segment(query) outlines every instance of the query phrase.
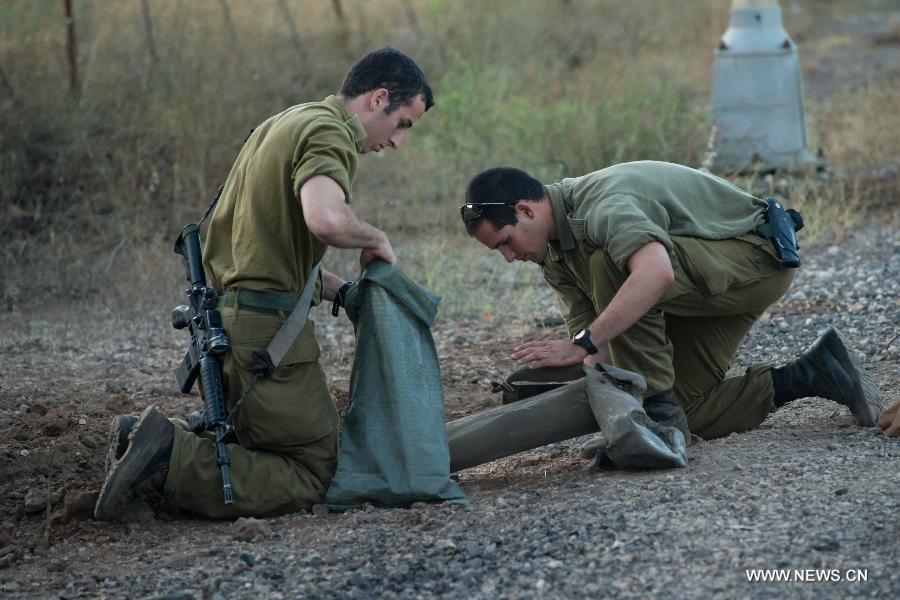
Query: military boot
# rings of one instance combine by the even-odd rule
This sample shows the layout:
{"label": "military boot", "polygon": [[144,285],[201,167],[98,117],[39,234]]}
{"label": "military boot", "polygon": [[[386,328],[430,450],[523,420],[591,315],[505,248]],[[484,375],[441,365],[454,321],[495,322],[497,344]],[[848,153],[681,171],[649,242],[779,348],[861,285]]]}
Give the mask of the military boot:
{"label": "military boot", "polygon": [[105,461],[105,472],[109,472],[112,467],[124,454],[127,449],[129,441],[129,436],[134,426],[138,422],[139,417],[131,415],[118,415],[111,420],[108,438],[108,450]]}
{"label": "military boot", "polygon": [[678,401],[676,396],[672,388],[643,399],[643,407],[648,416],[659,424],[674,427],[681,431],[685,439],[686,445],[690,445],[691,436],[686,416],[682,407]]}
{"label": "military boot", "polygon": [[774,402],[777,408],[795,399],[810,397],[819,397],[829,399],[848,407],[859,425],[867,427],[875,426],[878,414],[884,409],[884,401],[880,398],[874,385],[847,347],[838,331],[832,326],[820,337],[794,363],[772,369],[772,380],[775,393]]}
{"label": "military boot", "polygon": [[119,516],[128,503],[137,496],[149,496],[161,494],[166,475],[174,441],[174,426],[152,405],[144,410],[130,434],[130,441],[121,459],[113,464],[108,472],[95,507],[94,516],[96,520],[111,520]]}

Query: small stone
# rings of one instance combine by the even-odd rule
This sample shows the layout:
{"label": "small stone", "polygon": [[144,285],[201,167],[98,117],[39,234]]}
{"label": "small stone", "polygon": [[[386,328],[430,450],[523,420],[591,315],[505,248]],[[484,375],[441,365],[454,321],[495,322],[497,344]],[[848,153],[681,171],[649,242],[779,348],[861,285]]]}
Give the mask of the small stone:
{"label": "small stone", "polygon": [[66,562],[62,560],[56,560],[58,561],[53,561],[48,564],[46,568],[48,572],[61,572],[66,570],[68,566]]}
{"label": "small stone", "polygon": [[314,504],[311,510],[312,514],[318,517],[322,517],[328,515],[330,511],[326,505],[322,504]]}
{"label": "small stone", "polygon": [[743,471],[745,470],[744,466],[737,462],[735,464],[734,462],[733,470],[736,471]]}
{"label": "small stone", "polygon": [[827,539],[820,542],[816,543],[812,545],[812,549],[819,551],[826,552],[834,552],[840,549],[840,544],[838,541],[831,539]]}
{"label": "small stone", "polygon": [[505,495],[497,498],[497,503],[502,506],[519,506],[520,502],[519,498],[511,495]]}
{"label": "small stone", "polygon": [[[25,512],[29,514],[37,513],[46,509],[48,504],[47,488],[39,487],[29,489],[25,496]],[[61,499],[61,495],[60,491],[50,492],[49,501],[51,507],[59,503]]]}
{"label": "small stone", "polygon": [[40,404],[33,404],[27,408],[26,412],[37,414],[41,416],[46,415],[48,411],[46,407]]}
{"label": "small stone", "polygon": [[439,539],[434,543],[434,547],[439,550],[446,550],[455,551],[457,547],[453,541],[449,539]]}
{"label": "small stone", "polygon": [[36,540],[33,545],[32,552],[35,556],[45,556],[48,554],[50,547],[48,541],[43,537]]}
{"label": "small stone", "polygon": [[239,556],[240,559],[250,567],[253,567],[256,563],[256,559],[254,555],[249,553],[241,553]]}
{"label": "small stone", "polygon": [[416,502],[415,502],[410,505],[410,509],[416,510],[428,508],[428,504],[425,502],[418,501]]}
{"label": "small stone", "polygon": [[108,412],[115,414],[127,414],[132,413],[135,409],[135,403],[133,401],[123,394],[117,394],[108,398],[105,403],[105,407]]}
{"label": "small stone", "polygon": [[69,522],[75,520],[87,520],[92,518],[95,505],[99,496],[99,491],[81,491],[67,494],[63,510],[63,522]]}
{"label": "small stone", "polygon": [[71,424],[71,420],[67,416],[55,413],[45,414],[38,422],[38,425],[42,434],[48,437],[57,437],[67,431]]}
{"label": "small stone", "polygon": [[264,521],[250,517],[243,517],[236,520],[232,525],[235,530],[234,539],[248,542],[260,540],[270,535],[271,531]]}

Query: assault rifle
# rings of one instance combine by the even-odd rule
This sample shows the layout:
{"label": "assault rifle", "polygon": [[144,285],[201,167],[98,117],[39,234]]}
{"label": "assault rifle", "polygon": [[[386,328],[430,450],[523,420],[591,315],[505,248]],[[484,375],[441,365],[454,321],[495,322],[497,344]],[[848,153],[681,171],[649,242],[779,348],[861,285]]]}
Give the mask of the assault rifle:
{"label": "assault rifle", "polygon": [[182,393],[189,393],[198,377],[204,406],[206,429],[214,432],[216,440],[216,463],[221,471],[225,504],[230,505],[234,503],[228,455],[225,440],[234,429],[227,421],[220,356],[230,349],[230,343],[223,328],[220,314],[216,307],[216,291],[207,285],[202,262],[199,224],[189,224],[182,229],[175,243],[175,253],[180,255],[184,264],[187,279],[191,286],[186,292],[190,304],[176,306],[172,312],[172,326],[177,329],[188,328],[192,338],[189,349],[177,372],[178,387]]}

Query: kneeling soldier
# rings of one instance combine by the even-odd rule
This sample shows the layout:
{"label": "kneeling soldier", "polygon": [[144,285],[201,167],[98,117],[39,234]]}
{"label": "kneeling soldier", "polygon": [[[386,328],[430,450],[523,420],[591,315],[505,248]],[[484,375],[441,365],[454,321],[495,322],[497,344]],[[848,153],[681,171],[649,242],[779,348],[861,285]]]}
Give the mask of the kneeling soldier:
{"label": "kneeling soldier", "polygon": [[[219,292],[218,305],[231,346],[222,363],[226,402],[237,440],[227,446],[235,503],[223,504],[222,483],[212,440],[171,423],[156,408],[147,408],[136,423],[133,418],[119,417],[112,422],[110,468],[94,513],[100,521],[116,518],[131,498],[147,490],[163,494],[171,505],[210,517],[269,516],[300,510],[321,502],[335,470],[338,438],[338,416],[318,360],[320,352],[310,320],[270,377],[259,381],[235,407],[254,380],[253,352],[263,350],[280,328],[328,246],[361,249],[361,265],[377,258],[393,264],[396,256],[385,233],[358,218],[349,205],[359,154],[400,147],[409,129],[433,104],[432,90],[415,62],[399,51],[387,48],[366,55],[350,69],[338,94],[319,102],[296,105],[262,122],[247,139],[227,179],[209,227],[203,258],[208,283]],[[324,271],[313,301],[335,300],[346,280]]]}
{"label": "kneeling soldier", "polygon": [[543,276],[555,292],[572,339],[533,341],[514,348],[512,359],[537,371],[519,370],[512,379],[564,381],[568,365],[603,362],[644,375],[648,385],[643,407],[653,419],[707,439],[757,427],[770,412],[797,398],[815,396],[831,399],[848,407],[859,424],[873,427],[883,403],[835,329],[830,329],[796,362],[775,368],[770,364],[754,364],[741,376],[725,377],[738,347],[754,322],[789,289],[798,263],[792,230],[772,236],[777,223],[789,222],[779,204],[758,199],[719,177],[682,166],[663,162],[643,161],[622,164],[545,186],[525,172],[512,168],[495,168],[480,173],[469,182],[461,215],[468,233],[484,245],[501,253],[507,261],[526,260],[540,264]]}

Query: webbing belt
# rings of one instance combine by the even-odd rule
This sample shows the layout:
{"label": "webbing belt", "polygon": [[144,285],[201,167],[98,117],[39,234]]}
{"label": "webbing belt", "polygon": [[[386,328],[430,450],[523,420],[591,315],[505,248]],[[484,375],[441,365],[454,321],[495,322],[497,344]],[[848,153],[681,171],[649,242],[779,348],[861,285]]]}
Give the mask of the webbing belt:
{"label": "webbing belt", "polygon": [[274,292],[266,292],[244,289],[239,289],[224,293],[217,298],[217,308],[221,309],[239,306],[268,311],[290,313],[297,304],[299,296],[295,294]]}

